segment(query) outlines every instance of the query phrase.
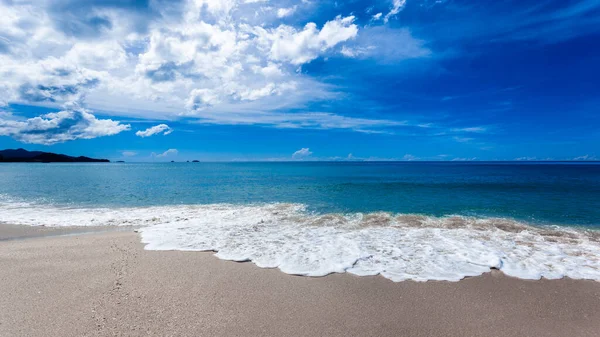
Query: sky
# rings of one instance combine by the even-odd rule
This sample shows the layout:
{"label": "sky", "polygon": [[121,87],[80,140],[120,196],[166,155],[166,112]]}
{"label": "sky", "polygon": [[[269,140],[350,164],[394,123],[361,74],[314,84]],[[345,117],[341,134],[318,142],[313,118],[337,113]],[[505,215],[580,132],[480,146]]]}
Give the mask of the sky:
{"label": "sky", "polygon": [[130,161],[204,160],[209,161],[305,160],[600,160],[600,1],[549,1],[351,0],[347,1],[287,0],[88,0],[0,0],[0,148],[21,148]]}

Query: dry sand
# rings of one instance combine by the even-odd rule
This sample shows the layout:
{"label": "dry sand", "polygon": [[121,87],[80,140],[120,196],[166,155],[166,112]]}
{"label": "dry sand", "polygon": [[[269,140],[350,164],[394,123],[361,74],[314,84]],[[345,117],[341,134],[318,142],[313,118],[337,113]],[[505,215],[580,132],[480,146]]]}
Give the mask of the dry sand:
{"label": "dry sand", "polygon": [[[507,277],[497,272],[459,282],[395,283],[380,277],[358,277],[350,275],[332,275],[322,278],[295,277],[273,270],[260,269],[252,264],[221,261],[209,253],[144,251],[137,234],[130,231],[100,233],[72,236],[59,236],[0,241],[0,336],[319,336],[600,336],[600,282],[564,280],[526,281]],[[0,226],[0,239],[9,235],[7,226]],[[11,237],[36,235],[15,235],[13,227]]]}

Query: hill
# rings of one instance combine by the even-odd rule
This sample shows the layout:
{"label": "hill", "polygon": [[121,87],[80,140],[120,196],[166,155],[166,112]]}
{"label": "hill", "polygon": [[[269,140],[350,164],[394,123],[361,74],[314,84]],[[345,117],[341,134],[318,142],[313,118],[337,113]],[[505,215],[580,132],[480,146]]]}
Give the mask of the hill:
{"label": "hill", "polygon": [[9,149],[0,151],[0,162],[43,162],[47,163],[52,162],[110,162],[108,159],[96,159],[83,156],[76,157],[48,152],[34,151],[29,151],[22,149]]}

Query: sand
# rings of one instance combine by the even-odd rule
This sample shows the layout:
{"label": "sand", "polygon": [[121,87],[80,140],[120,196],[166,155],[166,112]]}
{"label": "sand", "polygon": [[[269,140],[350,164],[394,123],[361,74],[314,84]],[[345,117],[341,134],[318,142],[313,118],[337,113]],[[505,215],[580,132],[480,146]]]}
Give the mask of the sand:
{"label": "sand", "polygon": [[14,227],[0,226],[0,239],[13,238],[0,242],[0,336],[311,336],[600,336],[600,282],[565,279],[532,281],[509,278],[498,271],[458,282],[394,283],[381,277],[361,277],[345,274],[338,274],[320,278],[290,276],[275,270],[261,269],[250,263],[237,263],[219,260],[210,253],[145,251],[134,231],[104,232],[66,236],[42,236],[31,227],[25,235]]}

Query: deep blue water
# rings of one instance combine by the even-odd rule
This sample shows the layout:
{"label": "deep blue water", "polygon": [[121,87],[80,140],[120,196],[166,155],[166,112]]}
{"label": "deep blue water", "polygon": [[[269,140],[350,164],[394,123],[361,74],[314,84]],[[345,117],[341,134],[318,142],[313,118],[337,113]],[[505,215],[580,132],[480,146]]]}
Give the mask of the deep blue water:
{"label": "deep blue water", "polygon": [[131,163],[91,164],[0,164],[0,201],[14,200],[79,207],[109,207],[187,204],[289,202],[306,204],[311,210],[318,212],[362,212],[385,211],[397,213],[414,213],[439,216],[455,214],[463,215],[508,217],[538,223],[577,225],[600,227],[600,164],[596,163],[447,163],[391,162],[365,163],[325,163],[321,162],[295,163]]}

